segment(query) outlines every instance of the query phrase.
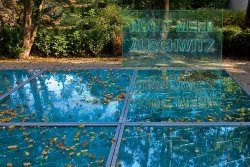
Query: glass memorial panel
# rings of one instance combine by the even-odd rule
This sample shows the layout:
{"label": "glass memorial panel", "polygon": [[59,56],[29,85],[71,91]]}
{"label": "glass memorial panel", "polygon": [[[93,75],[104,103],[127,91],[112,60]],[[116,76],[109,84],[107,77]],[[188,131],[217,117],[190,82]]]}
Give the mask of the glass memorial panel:
{"label": "glass memorial panel", "polygon": [[170,70],[139,70],[130,102],[129,104],[127,121],[134,122],[214,122],[250,122],[250,97],[226,72],[221,70]]}
{"label": "glass memorial panel", "polygon": [[123,66],[136,67],[189,67],[216,68],[221,68],[222,50],[222,11],[210,11],[199,10],[191,11],[187,10],[181,11],[159,11],[155,10],[147,11],[138,11],[124,10],[121,15],[122,21],[122,42]]}

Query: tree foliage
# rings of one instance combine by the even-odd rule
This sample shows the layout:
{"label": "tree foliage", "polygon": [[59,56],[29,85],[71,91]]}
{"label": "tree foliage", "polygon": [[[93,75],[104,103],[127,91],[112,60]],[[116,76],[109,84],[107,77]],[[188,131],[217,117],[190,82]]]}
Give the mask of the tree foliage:
{"label": "tree foliage", "polygon": [[[24,0],[20,1],[14,0],[0,0],[0,44],[4,43],[0,50],[0,54],[10,55],[13,57],[22,57],[27,58],[30,52],[43,56],[97,56],[109,54],[116,55],[121,55],[121,38],[119,13],[121,9],[133,9],[137,10],[144,9],[150,10],[157,9],[161,9],[168,10],[168,6],[171,10],[182,9],[219,8],[227,8],[227,0],[177,0],[173,1],[167,0],[143,0],[139,1],[133,0]],[[245,22],[239,19],[234,19],[241,24]],[[10,34],[7,36],[3,36],[7,29]],[[13,29],[19,29],[18,34]],[[230,22],[233,19],[226,19]]]}

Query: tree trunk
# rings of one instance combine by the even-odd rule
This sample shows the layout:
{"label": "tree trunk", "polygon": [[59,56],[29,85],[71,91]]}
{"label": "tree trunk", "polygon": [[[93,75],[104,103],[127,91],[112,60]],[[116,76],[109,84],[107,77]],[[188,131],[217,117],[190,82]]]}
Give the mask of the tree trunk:
{"label": "tree trunk", "polygon": [[4,7],[2,1],[3,0],[0,0],[0,9],[2,9]]}
{"label": "tree trunk", "polygon": [[[170,0],[164,0],[163,3],[163,9],[165,12],[164,20],[165,18],[165,20],[169,20],[169,14],[170,4]],[[168,34],[167,30],[168,32],[166,25],[163,25],[162,30],[163,30],[161,35],[162,39],[163,40],[167,39],[167,34]]]}
{"label": "tree trunk", "polygon": [[246,10],[246,12],[245,23],[247,28],[249,28],[250,26],[250,0],[248,2],[247,12]]}
{"label": "tree trunk", "polygon": [[170,8],[170,0],[164,0],[164,10],[167,10],[167,12]]}
{"label": "tree trunk", "polygon": [[[23,36],[23,42],[22,51],[19,56],[20,59],[25,59],[29,58],[31,50],[32,47],[37,33],[38,26],[37,24],[35,25],[32,24],[32,14],[33,0],[27,0],[25,1],[24,2],[24,19]],[[40,15],[40,13],[42,9],[43,5],[43,1],[40,2],[38,13],[39,11],[38,18]]]}
{"label": "tree trunk", "polygon": [[27,59],[29,57],[32,45],[32,40],[31,42],[33,32],[32,21],[32,4],[33,6],[32,0],[28,0],[24,1],[24,19],[23,36],[23,45],[21,54],[19,56],[20,59]]}

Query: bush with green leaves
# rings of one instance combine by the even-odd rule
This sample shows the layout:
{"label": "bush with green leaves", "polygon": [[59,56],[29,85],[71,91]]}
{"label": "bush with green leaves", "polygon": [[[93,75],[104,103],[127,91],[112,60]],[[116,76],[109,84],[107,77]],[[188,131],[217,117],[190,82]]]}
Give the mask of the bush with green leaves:
{"label": "bush with green leaves", "polygon": [[77,56],[80,56],[85,55],[87,50],[86,45],[86,33],[84,31],[78,30],[73,30],[72,32],[70,31],[67,37],[68,41],[68,46],[69,54]]}
{"label": "bush with green leaves", "polygon": [[[61,25],[57,28],[48,29],[44,28],[39,30],[33,49],[36,52],[42,55],[50,56],[64,56],[71,55],[75,56],[90,55],[100,56],[104,51],[106,49],[111,46],[116,46],[114,45],[108,45],[114,42],[116,38],[120,33],[120,22],[119,13],[120,9],[117,5],[113,4],[109,4],[101,8],[89,8],[89,10],[84,8],[82,12],[84,16],[80,17],[79,13],[74,15],[72,14],[64,14],[62,18]],[[72,26],[68,26],[69,23]],[[109,49],[112,50],[112,48]]]}
{"label": "bush with green leaves", "polygon": [[234,12],[230,10],[223,10],[223,25],[226,26],[233,26],[231,25],[235,26],[244,27],[245,25],[244,26],[245,22],[245,12]]}
{"label": "bush with green leaves", "polygon": [[86,45],[86,46],[92,54],[97,55],[99,56],[107,45],[112,42],[112,40],[117,34],[117,29],[120,28],[119,23],[120,22],[119,17],[119,13],[120,9],[118,6],[114,5],[108,5],[104,8],[98,9],[91,9],[87,12],[84,13],[86,14],[85,18],[79,21],[76,26],[78,30],[84,31],[84,37]]}
{"label": "bush with green leaves", "polygon": [[232,38],[232,49],[234,53],[234,55],[240,58],[241,58],[249,59],[250,61],[250,34],[247,30],[247,32],[243,32],[236,35]]}
{"label": "bush with green leaves", "polygon": [[231,55],[232,53],[233,48],[232,47],[232,41],[233,37],[234,37],[238,34],[242,33],[242,29],[238,26],[225,26],[223,29],[223,53],[226,55]]}
{"label": "bush with green leaves", "polygon": [[51,45],[52,41],[53,33],[52,31],[49,31],[45,29],[40,29],[38,33],[33,47],[34,49],[34,51],[38,52],[38,53],[43,55],[48,56],[52,54]]}
{"label": "bush with green leaves", "polygon": [[17,26],[15,27],[14,27],[5,26],[0,29],[0,54],[3,55],[7,55],[11,58],[15,58],[21,53],[22,49],[22,32],[21,28]]}
{"label": "bush with green leaves", "polygon": [[35,41],[34,46],[34,50],[40,54],[47,56],[49,56],[50,55],[59,57],[60,56],[67,56],[68,54],[68,42],[67,38],[64,34],[60,33],[58,34],[54,31],[45,29],[41,29],[43,30],[40,30]]}

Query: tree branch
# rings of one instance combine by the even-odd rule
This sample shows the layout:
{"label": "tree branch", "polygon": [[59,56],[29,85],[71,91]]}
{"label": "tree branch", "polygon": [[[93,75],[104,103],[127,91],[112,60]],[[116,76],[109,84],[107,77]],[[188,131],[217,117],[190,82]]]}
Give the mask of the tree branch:
{"label": "tree branch", "polygon": [[2,1],[3,0],[0,0],[0,9],[4,8]]}
{"label": "tree branch", "polygon": [[248,1],[248,5],[245,18],[245,23],[248,28],[250,27],[250,0]]}

